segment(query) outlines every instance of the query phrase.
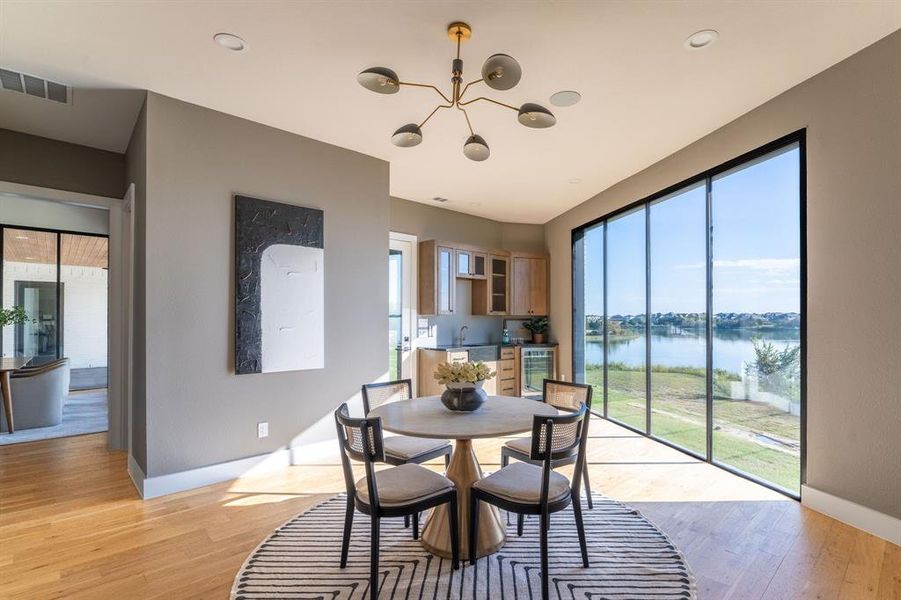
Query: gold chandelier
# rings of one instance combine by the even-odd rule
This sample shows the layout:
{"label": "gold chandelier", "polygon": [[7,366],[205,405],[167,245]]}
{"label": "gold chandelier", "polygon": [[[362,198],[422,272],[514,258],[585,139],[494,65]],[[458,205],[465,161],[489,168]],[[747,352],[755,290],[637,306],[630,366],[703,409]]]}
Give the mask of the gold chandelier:
{"label": "gold chandelier", "polygon": [[494,54],[485,61],[481,71],[481,78],[463,84],[463,62],[459,55],[462,42],[471,38],[472,31],[468,23],[454,22],[448,26],[448,37],[456,43],[456,57],[452,63],[452,88],[450,98],[434,85],[401,81],[394,70],[384,67],[373,67],[360,72],[357,77],[358,82],[365,88],[376,93],[389,94],[397,93],[401,86],[432,88],[446,102],[437,106],[419,123],[409,123],[397,129],[391,137],[392,144],[401,147],[414,147],[422,142],[422,128],[439,110],[455,108],[463,113],[470,134],[463,147],[464,156],[475,161],[485,161],[490,155],[489,146],[483,137],[475,133],[465,107],[476,102],[485,101],[517,112],[519,124],[532,128],[547,128],[556,124],[556,117],[546,108],[536,103],[526,103],[518,107],[482,96],[466,101],[462,100],[470,86],[483,83],[495,90],[504,91],[514,88],[521,78],[522,72],[520,65],[514,58],[505,54]]}

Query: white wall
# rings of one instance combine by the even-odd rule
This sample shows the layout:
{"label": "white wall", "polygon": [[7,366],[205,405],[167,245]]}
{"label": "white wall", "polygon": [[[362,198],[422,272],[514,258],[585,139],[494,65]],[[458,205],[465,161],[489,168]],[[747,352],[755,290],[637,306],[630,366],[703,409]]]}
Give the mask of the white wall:
{"label": "white wall", "polygon": [[0,193],[0,224],[25,226],[109,235],[109,210],[77,206],[58,202],[41,200],[4,193]]}

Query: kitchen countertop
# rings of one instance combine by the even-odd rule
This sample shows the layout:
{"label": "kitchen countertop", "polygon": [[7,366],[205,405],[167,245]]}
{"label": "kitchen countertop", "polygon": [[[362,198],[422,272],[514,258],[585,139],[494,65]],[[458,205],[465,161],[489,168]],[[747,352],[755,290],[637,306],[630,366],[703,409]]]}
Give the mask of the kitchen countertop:
{"label": "kitchen countertop", "polygon": [[493,346],[502,347],[557,347],[557,343],[551,342],[538,344],[529,342],[519,343],[492,343],[475,343],[462,345],[458,344],[443,344],[424,346],[420,346],[421,349],[428,350],[436,350],[440,351],[455,350],[466,350],[470,348],[481,347],[489,347]]}

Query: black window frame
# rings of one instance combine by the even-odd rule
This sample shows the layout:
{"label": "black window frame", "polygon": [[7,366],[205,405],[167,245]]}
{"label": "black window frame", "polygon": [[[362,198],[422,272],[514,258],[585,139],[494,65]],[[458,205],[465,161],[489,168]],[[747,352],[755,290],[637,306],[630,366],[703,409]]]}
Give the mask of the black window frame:
{"label": "black window frame", "polygon": [[[584,297],[583,253],[580,242],[586,230],[599,225],[603,227],[604,352],[603,397],[601,416],[620,426],[710,464],[797,500],[801,499],[800,492],[807,483],[807,229],[807,173],[806,128],[802,128],[663,189],[571,229],[572,291],[572,366],[573,380],[577,378],[578,358],[584,359],[584,350],[577,350],[577,340],[584,340],[584,303],[578,299]],[[799,152],[800,286],[800,485],[798,494],[763,479],[715,460],[713,454],[713,400],[712,395],[713,379],[712,358],[713,350],[711,342],[713,325],[712,313],[712,182],[716,176],[759,159],[764,156],[796,144]],[[607,261],[607,242],[606,221],[644,205],[647,219],[651,203],[688,187],[703,184],[706,190],[706,247],[707,251],[706,270],[706,334],[707,338],[706,359],[706,457],[653,434],[651,427],[651,405],[650,384],[646,382],[646,432],[609,417],[607,409]],[[646,257],[646,277],[650,277],[650,253]],[[650,365],[648,361],[646,380],[650,380]],[[650,290],[646,290],[646,303],[650,303]],[[650,354],[650,342],[648,337],[646,352]],[[646,231],[645,244],[651,243]],[[646,330],[650,325],[650,319],[646,318]]]}

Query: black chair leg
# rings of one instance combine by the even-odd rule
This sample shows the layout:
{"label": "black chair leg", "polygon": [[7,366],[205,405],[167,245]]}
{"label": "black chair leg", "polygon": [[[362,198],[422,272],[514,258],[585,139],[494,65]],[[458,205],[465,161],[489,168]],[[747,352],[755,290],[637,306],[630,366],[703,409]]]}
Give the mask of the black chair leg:
{"label": "black chair leg", "polygon": [[[502,448],[501,455],[501,461],[500,459],[501,468],[508,466],[509,462],[509,457]],[[510,515],[509,511],[505,511],[506,515],[506,523],[509,527],[510,523]]]}
{"label": "black chair leg", "polygon": [[340,567],[345,568],[346,567],[349,548],[349,544],[352,528],[354,512],[354,502],[352,498],[348,497],[347,505],[346,509],[342,545]]}
{"label": "black chair leg", "polygon": [[378,600],[379,590],[378,591],[379,573],[379,545],[380,525],[379,518],[374,515],[371,518],[371,545],[370,568],[370,596],[371,600]]}
{"label": "black chair leg", "polygon": [[451,541],[452,553],[452,568],[455,570],[459,569],[459,536],[458,513],[458,503],[456,490],[450,499],[449,514],[448,512]]}
{"label": "black chair leg", "polygon": [[524,523],[524,515],[522,514],[518,514],[517,517],[517,535],[521,537],[523,535]]}
{"label": "black chair leg", "polygon": [[548,577],[548,516],[542,513],[540,527],[540,550],[541,572],[541,590],[543,600],[547,600],[549,596]]}
{"label": "black chair leg", "polygon": [[409,528],[410,526],[410,519],[409,515],[404,515],[404,526],[405,528]]}
{"label": "black chair leg", "polygon": [[446,471],[449,466],[451,456],[450,453],[448,453],[444,455],[445,470],[446,468]]}
{"label": "black chair leg", "polygon": [[413,539],[415,540],[419,538],[419,513],[415,512],[412,516],[413,528]]}
{"label": "black chair leg", "polygon": [[589,479],[588,464],[587,459],[583,464],[583,473],[584,487],[587,499],[588,508],[593,510],[593,504],[591,491]]}
{"label": "black chair leg", "polygon": [[478,524],[480,507],[478,498],[471,491],[470,502],[470,517],[468,541],[469,555],[470,564],[475,565],[476,563],[476,553]]}
{"label": "black chair leg", "polygon": [[583,567],[587,568],[589,567],[589,563],[586,540],[584,529],[581,506],[577,498],[573,500],[573,509],[575,518],[583,564]]}

